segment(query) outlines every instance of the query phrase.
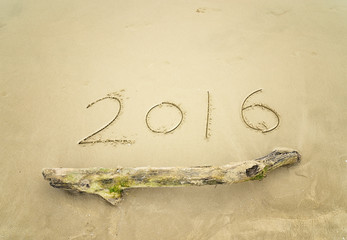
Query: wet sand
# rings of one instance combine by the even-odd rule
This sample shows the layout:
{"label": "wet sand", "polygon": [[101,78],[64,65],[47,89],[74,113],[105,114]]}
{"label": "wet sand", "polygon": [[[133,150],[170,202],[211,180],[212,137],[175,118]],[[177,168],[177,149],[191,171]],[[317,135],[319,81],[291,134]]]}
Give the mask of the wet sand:
{"label": "wet sand", "polygon": [[[0,239],[207,239],[347,239],[347,149],[346,129],[347,117],[347,4],[343,1],[190,1],[106,1],[102,3],[90,1],[18,1],[0,2],[0,128],[1,134],[0,173]],[[294,167],[278,169],[263,180],[225,186],[130,190],[122,203],[115,207],[95,196],[73,194],[50,187],[41,174],[41,168],[52,167],[181,166],[220,165],[264,156],[278,146],[297,149],[302,155],[302,162]],[[274,130],[265,134],[247,127],[241,116],[241,105],[249,94],[262,87],[262,92],[251,97],[248,103],[264,103],[279,114],[281,124]],[[145,119],[148,111],[154,106],[163,102],[175,103],[183,111],[183,120],[177,129],[167,135],[148,130]],[[149,119],[151,127],[163,130],[173,128],[180,118],[179,112],[172,108],[154,108]],[[129,144],[98,143],[81,145],[77,143],[112,121],[119,111],[119,103],[113,99],[105,99],[86,109],[89,104],[114,92],[118,93],[122,103],[120,114],[114,122],[99,134],[93,135],[94,140],[112,139],[131,140]],[[248,119],[255,124],[263,121],[271,127],[277,121],[270,112],[256,107],[247,113]],[[210,94],[210,119],[207,125],[207,90]]]}

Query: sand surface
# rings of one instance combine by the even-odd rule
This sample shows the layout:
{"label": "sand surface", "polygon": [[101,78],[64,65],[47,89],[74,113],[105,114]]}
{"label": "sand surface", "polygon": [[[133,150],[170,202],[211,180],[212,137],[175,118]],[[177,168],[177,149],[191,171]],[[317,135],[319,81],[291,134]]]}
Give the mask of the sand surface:
{"label": "sand surface", "polygon": [[[67,239],[71,240],[98,239],[144,240],[149,239],[188,239],[193,240],[222,239],[347,239],[347,15],[347,2],[340,0],[291,1],[263,0],[209,1],[197,0],[97,1],[1,0],[0,5],[0,190],[0,239]],[[265,155],[276,147],[288,147],[298,150],[303,157],[300,165],[275,171],[262,181],[223,186],[136,190],[130,191],[123,202],[115,208],[99,197],[73,194],[53,188],[42,178],[41,169],[47,167],[186,166],[207,165],[219,165],[252,159]],[[280,126],[266,134],[248,128],[242,120],[240,111],[243,100],[252,92],[260,88],[264,91],[251,97],[248,103],[263,103],[275,110],[280,115]],[[122,102],[120,114],[110,126],[90,139],[116,139],[132,141],[125,144],[108,144],[102,143],[79,145],[80,141],[111,121],[119,111],[119,103],[114,99],[105,99],[86,109],[89,104],[107,96],[113,96]],[[255,125],[263,120],[269,128],[277,121],[271,112],[256,107],[247,112],[247,119]],[[184,116],[179,128],[168,134],[153,133],[146,126],[145,117],[150,108],[162,102],[175,103],[183,112],[182,117],[176,107],[157,107],[151,111],[149,120],[151,128],[163,131],[173,128]],[[210,92],[210,119],[207,125],[207,93]]]}

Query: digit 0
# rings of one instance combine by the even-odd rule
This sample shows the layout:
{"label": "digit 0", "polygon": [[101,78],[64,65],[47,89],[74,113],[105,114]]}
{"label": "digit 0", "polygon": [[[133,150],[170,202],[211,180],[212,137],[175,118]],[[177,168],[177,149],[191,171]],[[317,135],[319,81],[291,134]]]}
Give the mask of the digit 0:
{"label": "digit 0", "polygon": [[[155,133],[159,133],[164,134],[170,133],[174,131],[182,124],[183,120],[183,116],[184,116],[183,112],[179,106],[173,103],[169,102],[163,102],[161,103],[156,105],[150,108],[146,115],[145,120],[147,126],[149,130]],[[163,107],[164,106],[169,107],[173,107],[177,109],[180,115],[180,119],[176,125],[170,129],[166,129],[162,130],[157,128],[158,129],[153,128],[149,122],[150,115],[151,113],[154,109]]]}

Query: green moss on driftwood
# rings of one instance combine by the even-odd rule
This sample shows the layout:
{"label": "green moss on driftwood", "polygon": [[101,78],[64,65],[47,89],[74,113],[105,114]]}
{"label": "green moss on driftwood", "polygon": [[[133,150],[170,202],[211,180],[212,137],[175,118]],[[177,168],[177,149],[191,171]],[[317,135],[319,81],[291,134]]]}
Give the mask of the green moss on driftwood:
{"label": "green moss on driftwood", "polygon": [[112,193],[116,193],[114,194],[119,196],[117,197],[121,197],[121,195],[124,189],[130,186],[130,181],[128,177],[124,176],[113,179],[106,179],[106,182],[111,183],[113,183],[113,186],[109,188],[109,192]]}
{"label": "green moss on driftwood", "polygon": [[256,175],[255,176],[250,178],[250,180],[259,180],[259,181],[264,179],[266,176],[268,171],[268,167],[266,167]]}
{"label": "green moss on driftwood", "polygon": [[121,200],[124,190],[132,188],[163,187],[197,186],[223,184],[229,184],[253,180],[262,180],[271,171],[279,167],[296,163],[300,161],[300,156],[298,152],[290,150],[275,150],[264,157],[254,160],[230,164],[218,167],[208,166],[190,167],[186,168],[180,167],[158,168],[145,167],[139,168],[117,168],[113,169],[99,168],[87,168],[77,169],[61,168],[43,169],[43,177],[50,182],[51,186],[68,190],[99,195],[114,205]]}

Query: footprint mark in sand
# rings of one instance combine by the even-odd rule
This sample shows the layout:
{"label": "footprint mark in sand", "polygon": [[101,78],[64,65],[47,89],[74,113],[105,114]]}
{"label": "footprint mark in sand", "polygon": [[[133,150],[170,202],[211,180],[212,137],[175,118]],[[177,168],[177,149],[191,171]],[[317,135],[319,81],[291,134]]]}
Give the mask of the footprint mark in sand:
{"label": "footprint mark in sand", "polygon": [[280,16],[282,16],[288,13],[289,12],[291,11],[287,9],[288,10],[280,9],[274,9],[269,11],[268,10],[267,14],[279,17]]}
{"label": "footprint mark in sand", "polygon": [[213,8],[205,8],[201,7],[197,9],[196,12],[199,13],[206,13],[208,11],[215,11],[216,12],[221,11],[221,9]]}

